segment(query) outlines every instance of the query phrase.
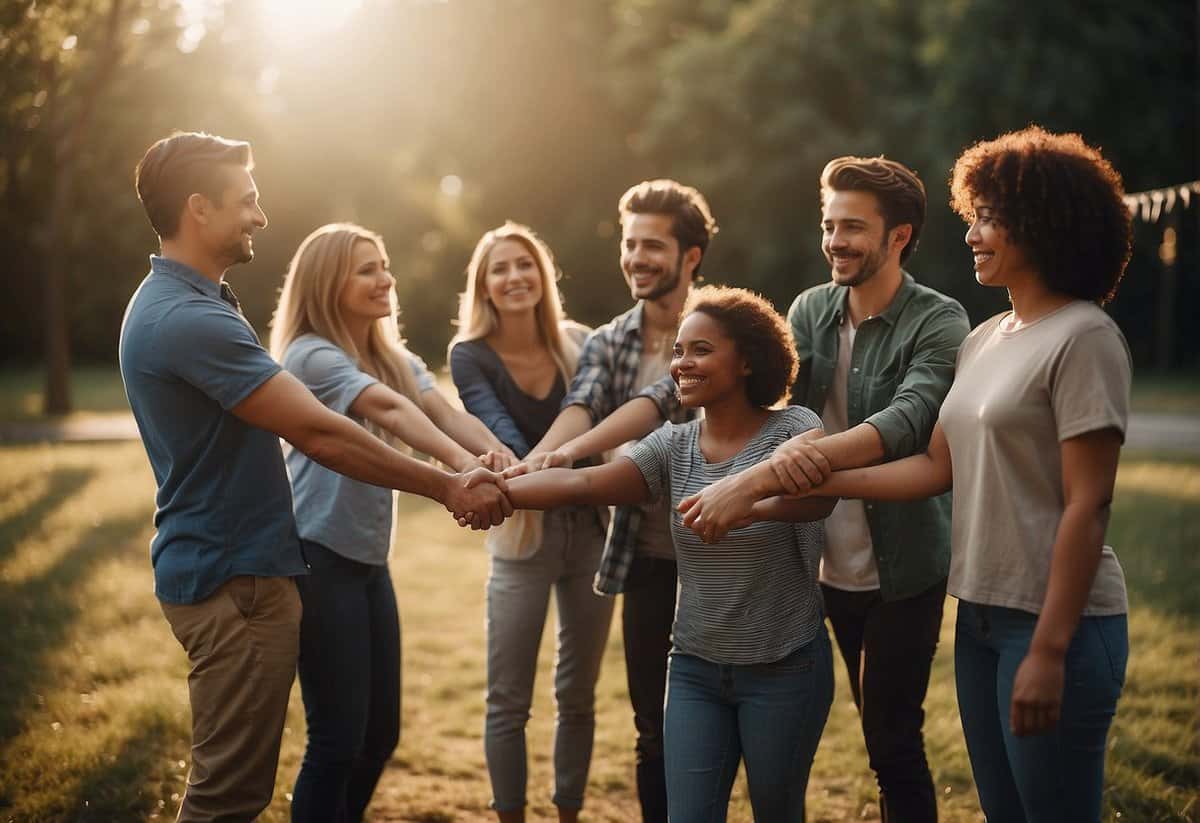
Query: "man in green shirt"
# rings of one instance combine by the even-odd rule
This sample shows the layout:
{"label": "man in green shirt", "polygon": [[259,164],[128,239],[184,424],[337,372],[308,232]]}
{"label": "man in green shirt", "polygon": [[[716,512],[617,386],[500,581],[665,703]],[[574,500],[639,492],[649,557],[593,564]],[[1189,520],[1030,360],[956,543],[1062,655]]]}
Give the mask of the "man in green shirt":
{"label": "man in green shirt", "polygon": [[[779,448],[771,462],[739,475],[737,485],[722,481],[688,502],[685,522],[706,539],[716,539],[747,515],[754,500],[783,493],[802,493],[823,481],[830,471],[898,459],[924,451],[953,376],[957,350],[970,327],[960,303],[918,283],[901,268],[916,248],[926,212],[925,189],[916,174],[901,164],[882,158],[840,157],[828,163],[821,176],[822,248],[832,268],[832,281],[799,294],[788,313],[801,365],[790,400],[821,413],[825,433],[799,437]],[[850,677],[872,769],[878,778],[882,818],[890,823],[937,820],[935,793],[923,746],[923,704],[940,629],[950,551],[950,500],[948,494],[912,503],[841,500],[826,523],[827,540],[819,575],[826,609]]]}

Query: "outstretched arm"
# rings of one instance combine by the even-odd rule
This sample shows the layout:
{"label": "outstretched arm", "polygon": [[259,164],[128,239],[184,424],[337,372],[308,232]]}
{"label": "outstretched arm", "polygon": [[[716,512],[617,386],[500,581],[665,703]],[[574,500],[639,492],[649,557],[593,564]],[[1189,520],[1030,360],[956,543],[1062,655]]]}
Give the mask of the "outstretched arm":
{"label": "outstretched arm", "polygon": [[611,463],[577,470],[558,468],[533,473],[508,480],[508,496],[514,507],[525,509],[547,509],[570,504],[615,505],[629,505],[648,501],[649,492],[645,479],[635,463],[630,458],[621,458]]}
{"label": "outstretched arm", "polygon": [[266,381],[232,409],[233,414],[248,424],[270,431],[286,440],[310,458],[332,470],[370,484],[418,494],[439,501],[457,515],[474,514],[472,525],[480,528],[499,524],[512,510],[496,482],[502,485],[504,480],[481,469],[471,477],[475,482],[468,484],[466,475],[453,475],[392,449],[350,419],[327,408],[296,377],[282,370]]}
{"label": "outstretched arm", "polygon": [[382,383],[375,383],[361,392],[350,405],[349,412],[351,416],[369,420],[417,450],[433,457],[458,471],[465,471],[480,466],[478,459],[440,430],[414,402]]}
{"label": "outstretched arm", "polygon": [[952,470],[950,450],[941,426],[936,424],[926,452],[881,465],[833,472],[827,481],[811,491],[812,495],[827,497],[865,498],[889,501],[900,501],[921,499],[940,494],[952,487]]}
{"label": "outstretched arm", "polygon": [[825,519],[831,513],[837,502],[837,498],[801,498],[785,496],[777,496],[758,501],[752,506],[751,521],[811,522]]}
{"label": "outstretched arm", "polygon": [[504,444],[476,417],[464,411],[454,408],[436,388],[421,393],[421,404],[424,411],[435,425],[461,446],[479,456],[487,452],[506,457],[502,462],[506,465],[516,462],[511,450]]}
{"label": "outstretched arm", "polygon": [[[594,427],[589,429],[590,417],[582,406],[572,406],[560,413],[555,425],[570,413],[571,418],[556,432],[553,426],[526,459],[527,468],[534,471],[554,467],[570,467],[580,460],[597,455],[632,440],[641,439],[661,425],[664,419],[658,405],[647,396],[638,396],[625,403]],[[576,433],[556,446],[554,441],[571,432]],[[586,425],[576,415],[588,417]]]}

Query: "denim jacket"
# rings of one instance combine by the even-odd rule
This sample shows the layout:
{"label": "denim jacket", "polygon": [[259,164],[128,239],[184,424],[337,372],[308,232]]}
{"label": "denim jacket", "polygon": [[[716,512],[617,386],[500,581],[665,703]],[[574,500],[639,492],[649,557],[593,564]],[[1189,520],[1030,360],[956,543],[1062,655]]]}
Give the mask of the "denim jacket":
{"label": "denim jacket", "polygon": [[[902,285],[886,310],[858,326],[848,374],[847,397],[847,423],[850,428],[866,421],[877,430],[883,442],[886,462],[925,451],[941,406],[953,380],[957,349],[969,331],[968,315],[957,301],[916,282],[904,272]],[[908,502],[863,501],[877,563],[882,597],[887,601],[915,596],[947,576],[949,570],[951,499],[949,494]],[[839,328],[847,311],[848,288],[829,283],[806,290],[796,298],[787,314],[799,357],[799,370],[790,401],[818,411],[824,408],[838,358]]]}

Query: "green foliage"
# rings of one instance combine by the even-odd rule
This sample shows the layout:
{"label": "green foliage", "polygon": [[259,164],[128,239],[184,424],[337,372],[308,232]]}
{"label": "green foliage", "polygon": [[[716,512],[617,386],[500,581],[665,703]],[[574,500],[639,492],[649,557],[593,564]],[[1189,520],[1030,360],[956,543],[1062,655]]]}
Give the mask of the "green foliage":
{"label": "green foliage", "polygon": [[[41,348],[41,282],[48,254],[68,260],[73,347],[81,359],[111,361],[123,306],[143,274],[154,240],[132,191],[131,171],[147,144],[177,127],[250,138],[270,228],[257,239],[258,260],[230,272],[253,324],[264,334],[283,272],[298,242],[321,222],[351,218],[383,233],[394,263],[406,328],[415,349],[439,363],[470,249],[481,232],[509,218],[528,222],[547,238],[562,264],[568,307],[580,320],[596,325],[629,304],[616,264],[616,200],[628,185],[652,176],[675,176],[704,190],[722,228],[703,270],[710,280],[754,286],[784,308],[798,291],[828,277],[817,243],[817,176],[827,159],[845,153],[884,153],[915,167],[926,181],[932,206],[913,274],[963,301],[976,321],[1003,306],[1003,295],[976,286],[962,242],[963,224],[947,209],[945,183],[954,157],[966,144],[1030,122],[1079,131],[1113,158],[1134,190],[1197,178],[1196,7],[1184,0],[1149,3],[1018,0],[866,0],[850,3],[827,0],[460,0],[450,3],[364,1],[340,29],[282,38],[258,1],[212,2],[204,37],[184,51],[175,0],[126,0],[120,64],[78,159],[76,202],[66,242],[50,250],[41,243],[55,171],[50,109],[69,115],[94,62],[99,28],[113,0],[5,4],[0,13],[0,254],[6,263],[0,297],[11,310],[0,330],[0,360],[35,361]],[[1142,227],[1126,287],[1113,308],[1139,361],[1148,360],[1155,330],[1158,226]],[[1196,222],[1184,220],[1180,243],[1183,270],[1196,267]],[[1178,322],[1177,365],[1196,362],[1200,346]],[[1182,278],[1176,312],[1196,298],[1196,279]],[[447,174],[462,179],[461,196],[440,191]]]}

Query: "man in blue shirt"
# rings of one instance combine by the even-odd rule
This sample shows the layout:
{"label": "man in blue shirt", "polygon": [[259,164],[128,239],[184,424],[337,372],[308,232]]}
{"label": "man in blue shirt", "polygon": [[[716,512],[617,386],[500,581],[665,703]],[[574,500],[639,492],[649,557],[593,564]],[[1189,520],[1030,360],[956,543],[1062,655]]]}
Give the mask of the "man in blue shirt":
{"label": "man in blue shirt", "polygon": [[[497,484],[475,484],[394,451],[347,417],[332,412],[267,355],[223,278],[228,267],[253,259],[253,234],[267,224],[251,172],[250,144],[196,133],[178,133],[152,144],[137,167],[137,191],[161,243],[161,254],[151,257],[151,270],[128,304],[121,332],[120,363],[127,394],[157,482],[155,533],[151,546],[156,592],[165,616],[190,659],[189,689],[193,720],[192,767],[178,817],[179,821],[252,820],[270,803],[287,703],[296,665],[301,606],[292,577],[307,573],[293,517],[291,493],[278,438],[282,437],[323,465],[362,481],[431,497],[480,528],[500,523],[511,510]],[[482,470],[474,481],[496,478]]]}

